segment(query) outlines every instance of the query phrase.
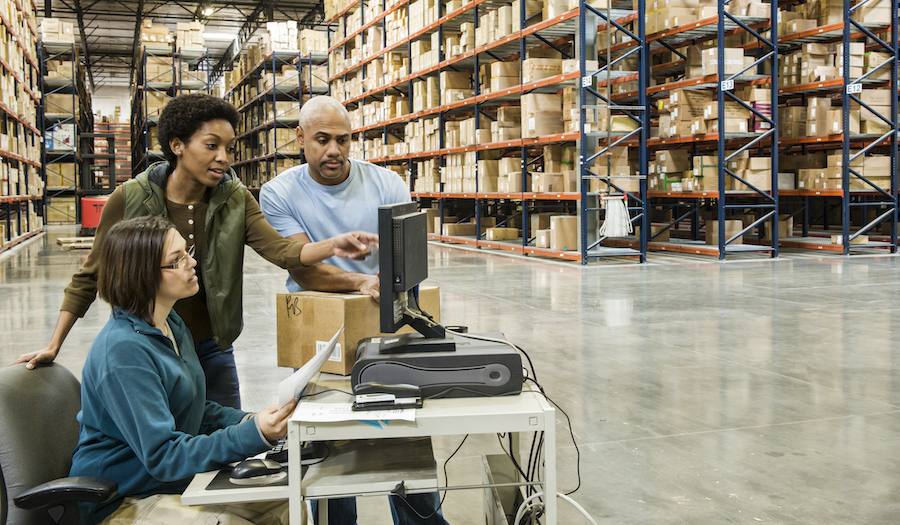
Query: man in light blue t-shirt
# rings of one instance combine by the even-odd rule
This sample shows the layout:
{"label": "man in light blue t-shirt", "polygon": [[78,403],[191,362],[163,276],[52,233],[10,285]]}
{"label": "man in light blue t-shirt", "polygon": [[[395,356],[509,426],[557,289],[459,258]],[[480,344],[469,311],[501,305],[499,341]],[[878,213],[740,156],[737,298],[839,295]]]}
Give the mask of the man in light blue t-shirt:
{"label": "man in light blue t-shirt", "polygon": [[[344,106],[331,97],[317,95],[301,106],[297,138],[308,163],[288,169],[263,185],[260,192],[260,205],[269,223],[288,239],[311,241],[325,240],[337,234],[352,231],[378,232],[377,208],[382,205],[411,201],[409,189],[397,173],[369,163],[348,159],[351,136],[350,118]],[[288,291],[295,292],[305,290],[340,292],[358,291],[379,299],[377,253],[361,261],[333,258],[306,268],[291,270],[287,282]],[[395,495],[390,497],[392,515],[397,525],[448,525],[438,507],[440,500],[438,493],[406,495],[408,504]],[[341,525],[354,525],[356,521],[356,502],[352,497],[329,501],[328,512],[329,522]],[[313,506],[313,515],[317,522],[317,505]]]}
{"label": "man in light blue t-shirt", "polygon": [[[350,141],[349,117],[342,105],[332,98],[323,96],[313,98],[302,107],[297,136],[308,162],[285,171],[263,185],[260,194],[260,204],[268,222],[287,238],[314,242],[332,237],[335,232],[361,231],[378,232],[377,208],[382,205],[411,201],[410,192],[404,181],[394,172],[372,164],[347,158]],[[360,291],[378,298],[378,257],[373,255],[359,261],[334,257],[316,265],[290,272],[287,284],[289,292],[308,290],[341,292]],[[313,132],[304,136],[304,125]]]}

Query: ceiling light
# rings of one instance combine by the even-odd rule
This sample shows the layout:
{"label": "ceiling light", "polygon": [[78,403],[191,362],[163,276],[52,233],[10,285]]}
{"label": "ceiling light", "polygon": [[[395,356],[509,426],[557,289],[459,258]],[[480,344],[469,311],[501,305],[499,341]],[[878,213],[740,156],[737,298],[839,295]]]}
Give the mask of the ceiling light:
{"label": "ceiling light", "polygon": [[214,12],[214,8],[212,7],[207,7],[202,10],[202,14],[205,16],[209,16],[210,15]]}

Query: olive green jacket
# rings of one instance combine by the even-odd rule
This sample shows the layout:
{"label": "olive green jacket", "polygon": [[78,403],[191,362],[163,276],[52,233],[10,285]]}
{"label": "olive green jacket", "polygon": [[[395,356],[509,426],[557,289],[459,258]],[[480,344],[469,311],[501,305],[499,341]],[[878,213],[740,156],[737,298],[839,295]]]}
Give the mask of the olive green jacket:
{"label": "olive green jacket", "polygon": [[[212,188],[204,226],[205,238],[200,264],[214,338],[222,349],[229,348],[242,331],[242,283],[245,236],[245,187],[230,168],[218,185]],[[168,173],[168,162],[157,162],[133,179],[125,183],[123,188],[125,200],[124,219],[149,215],[168,217],[164,190]]]}

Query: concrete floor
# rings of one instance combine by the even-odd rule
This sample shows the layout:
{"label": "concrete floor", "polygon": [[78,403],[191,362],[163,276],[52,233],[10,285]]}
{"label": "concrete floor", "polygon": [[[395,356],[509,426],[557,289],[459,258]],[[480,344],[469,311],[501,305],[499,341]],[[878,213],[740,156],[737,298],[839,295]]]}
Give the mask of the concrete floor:
{"label": "concrete floor", "polygon": [[[529,352],[548,395],[568,413],[581,455],[581,488],[572,496],[601,524],[830,523],[896,523],[900,514],[900,333],[898,329],[900,260],[892,256],[823,257],[820,253],[783,251],[781,258],[722,262],[685,256],[653,255],[646,265],[605,263],[586,267],[437,246],[430,250],[430,283],[441,286],[443,321],[469,326],[471,331],[501,331]],[[42,347],[52,331],[65,284],[84,258],[84,253],[63,251],[54,238],[71,232],[55,231],[0,257],[0,330],[6,342],[0,350],[0,362],[7,363],[21,352]],[[235,343],[245,408],[258,409],[275,401],[277,382],[289,373],[275,366],[274,296],[283,290],[284,273],[249,251],[245,263],[245,334]],[[451,485],[479,482],[481,454],[499,452],[495,436],[471,437],[447,465]],[[98,303],[72,331],[58,361],[78,373],[90,343],[108,316],[107,306]],[[453,525],[482,524],[480,492],[454,491],[445,500],[445,515]],[[562,492],[576,486],[575,453],[563,415],[557,422]],[[385,498],[368,498],[360,502],[360,524],[391,524]],[[435,442],[439,468],[459,444],[460,437]],[[561,524],[587,523],[569,505],[561,503]]]}

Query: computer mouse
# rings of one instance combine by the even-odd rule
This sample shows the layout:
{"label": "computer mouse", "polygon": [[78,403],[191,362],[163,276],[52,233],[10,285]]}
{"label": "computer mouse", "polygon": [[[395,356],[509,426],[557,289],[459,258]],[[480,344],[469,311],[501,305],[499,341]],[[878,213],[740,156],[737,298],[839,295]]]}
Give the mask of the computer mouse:
{"label": "computer mouse", "polygon": [[281,464],[272,460],[254,458],[240,461],[233,469],[230,478],[231,483],[239,485],[264,485],[274,483],[286,477],[286,473],[282,468]]}

